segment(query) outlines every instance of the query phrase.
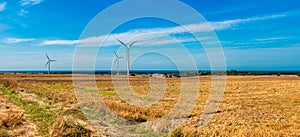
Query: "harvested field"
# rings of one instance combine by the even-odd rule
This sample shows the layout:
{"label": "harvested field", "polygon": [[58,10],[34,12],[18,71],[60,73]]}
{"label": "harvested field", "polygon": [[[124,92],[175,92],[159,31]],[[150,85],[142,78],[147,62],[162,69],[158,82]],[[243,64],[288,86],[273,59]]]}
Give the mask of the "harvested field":
{"label": "harvested field", "polygon": [[[300,77],[289,75],[283,75],[281,76],[227,76],[226,87],[222,103],[209,124],[204,127],[199,127],[199,118],[203,110],[210,91],[211,77],[207,76],[200,77],[200,87],[198,100],[193,112],[186,119],[187,121],[181,126],[168,135],[170,136],[274,136],[300,136]],[[73,90],[72,75],[64,74],[41,75],[19,74],[5,74],[0,76],[0,91],[1,106],[0,112],[2,123],[5,120],[16,124],[11,124],[7,128],[7,124],[0,124],[0,134],[31,136],[69,136],[73,135],[82,136],[106,136],[102,131],[97,131],[82,113]],[[174,107],[179,96],[181,83],[180,78],[167,78],[167,89],[162,99],[158,102],[150,107],[144,108],[139,108],[129,104],[120,98],[115,90],[110,76],[97,76],[96,77],[98,91],[87,91],[97,93],[104,101],[109,108],[119,116],[131,121],[140,122],[146,122],[153,121],[165,115]],[[135,92],[140,95],[146,95],[151,91],[148,82],[150,77],[140,76],[130,77],[130,84]],[[16,123],[12,120],[4,117],[18,117],[21,121]],[[6,106],[13,106],[11,110],[6,110]],[[20,131],[28,131],[29,128],[34,129],[29,133]]]}

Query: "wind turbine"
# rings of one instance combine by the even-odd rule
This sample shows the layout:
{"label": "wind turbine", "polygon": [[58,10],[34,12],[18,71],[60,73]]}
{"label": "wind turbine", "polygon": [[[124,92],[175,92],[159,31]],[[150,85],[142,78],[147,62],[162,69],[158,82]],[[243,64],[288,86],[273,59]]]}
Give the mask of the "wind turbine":
{"label": "wind turbine", "polygon": [[46,56],[48,60],[45,65],[45,68],[48,64],[48,74],[50,74],[50,63],[55,61],[57,60],[51,60],[47,54],[46,55]]}
{"label": "wind turbine", "polygon": [[116,52],[114,50],[114,53],[116,57],[114,64],[115,65],[117,65],[117,75],[119,75],[119,59],[124,58],[119,56],[118,56]]}
{"label": "wind turbine", "polygon": [[129,56],[130,52],[130,48],[133,47],[131,46],[137,42],[138,41],[135,41],[129,45],[127,45],[123,42],[118,39],[116,40],[119,41],[122,45],[126,47],[126,51],[127,65],[127,76],[129,76],[130,68],[130,58]]}

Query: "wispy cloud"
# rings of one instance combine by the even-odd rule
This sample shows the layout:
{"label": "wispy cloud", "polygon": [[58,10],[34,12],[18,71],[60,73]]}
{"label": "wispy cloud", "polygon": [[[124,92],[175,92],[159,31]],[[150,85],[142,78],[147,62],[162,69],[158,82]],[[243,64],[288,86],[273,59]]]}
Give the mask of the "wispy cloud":
{"label": "wispy cloud", "polygon": [[36,40],[32,38],[25,38],[27,39],[19,38],[5,38],[7,39],[3,40],[4,43],[9,44],[13,44],[25,42],[30,42]]}
{"label": "wispy cloud", "polygon": [[[283,14],[277,14],[279,15],[274,15],[255,17],[248,18],[242,19],[229,20],[214,22],[192,24],[180,26],[164,28],[140,29],[136,30],[132,30],[127,32],[115,34],[111,34],[92,37],[79,40],[47,40],[43,41],[40,45],[70,45],[81,44],[89,46],[96,46],[96,44],[104,40],[103,46],[110,46],[120,44],[115,40],[118,39],[125,40],[129,40],[133,38],[137,38],[140,40],[135,44],[142,46],[153,45],[151,46],[158,45],[162,45],[173,44],[179,42],[192,42],[197,40],[189,37],[175,37],[177,41],[173,40],[174,39],[174,35],[178,35],[191,32],[196,33],[215,31],[219,31],[232,28],[236,25],[249,22],[256,21],[279,18],[287,16]],[[209,42],[211,38],[207,37],[202,37],[204,38],[199,38],[203,41]]]}
{"label": "wispy cloud", "polygon": [[8,2],[4,2],[0,3],[0,12],[5,10],[7,3]]}
{"label": "wispy cloud", "polygon": [[[92,37],[91,37],[79,40],[47,40],[43,41],[40,45],[69,45],[82,44],[86,46],[96,46],[99,42],[104,41],[105,42],[101,45],[103,46],[107,46],[118,45],[120,44],[115,40],[117,39],[124,40],[128,40],[134,38],[139,40],[136,44],[138,46],[150,46],[171,44],[179,42],[182,43],[182,42],[186,42],[197,41],[195,40],[197,39],[181,37],[183,38],[177,38],[176,41],[169,36],[172,34],[176,34],[176,29],[172,30],[164,29],[161,30],[151,29],[144,30],[135,30],[123,33],[104,35]],[[177,31],[181,33],[186,32],[188,31],[179,30],[179,28]],[[211,39],[208,37],[203,37],[205,38],[201,38],[202,40]],[[127,42],[129,41],[124,41]]]}
{"label": "wispy cloud", "polygon": [[266,38],[254,39],[254,41],[276,41],[285,39],[289,39],[293,37],[272,37],[270,38]]}
{"label": "wispy cloud", "polygon": [[29,11],[23,8],[27,8],[23,6],[30,6],[39,4],[45,0],[21,0],[19,1],[20,5],[21,7],[22,5],[22,9],[21,9],[18,11],[17,12],[18,15],[24,17],[26,17],[29,12]]}
{"label": "wispy cloud", "polygon": [[238,24],[250,22],[255,21],[259,21],[266,20],[270,19],[281,18],[286,16],[286,14],[275,14],[277,15],[262,16],[258,17],[254,17],[242,19],[229,20],[217,22],[210,22],[210,23],[214,29],[215,30],[221,30],[233,27],[234,25],[238,25]]}
{"label": "wispy cloud", "polygon": [[247,40],[235,41],[222,41],[222,45],[230,45],[230,48],[234,49],[237,48],[235,49],[240,49],[242,45],[243,48],[253,48],[253,45],[257,45],[260,44],[258,45],[267,44],[271,44],[282,41],[287,40],[294,38],[295,37],[286,36],[283,36],[279,37],[274,37],[260,38]]}
{"label": "wispy cloud", "polygon": [[42,2],[44,1],[42,0],[20,0],[19,2],[21,6],[32,5],[36,5],[41,3]]}
{"label": "wispy cloud", "polygon": [[26,17],[26,16],[29,12],[29,11],[22,9],[21,10],[17,12],[19,16],[21,16]]}

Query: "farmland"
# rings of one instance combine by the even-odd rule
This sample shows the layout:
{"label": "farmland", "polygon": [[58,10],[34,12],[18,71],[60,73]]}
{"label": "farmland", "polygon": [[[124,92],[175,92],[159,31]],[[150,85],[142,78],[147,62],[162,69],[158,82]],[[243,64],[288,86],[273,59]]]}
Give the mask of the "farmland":
{"label": "farmland", "polygon": [[[300,77],[295,75],[288,75],[274,76],[227,76],[224,96],[218,110],[209,124],[204,127],[199,127],[198,123],[211,89],[211,76],[200,76],[200,82],[199,96],[193,111],[183,124],[167,136],[274,136],[300,136]],[[106,136],[103,131],[98,131],[88,120],[82,112],[78,104],[73,89],[72,75],[68,74],[53,74],[49,75],[39,74],[4,74],[0,76],[0,99],[1,103],[0,112],[0,134],[7,136],[27,135],[34,136]],[[160,101],[148,108],[138,108],[127,103],[119,97],[114,87],[110,76],[96,75],[97,91],[91,90],[87,92],[96,92],[111,110],[119,116],[128,120],[138,122],[144,122],[153,121],[167,114],[175,105],[179,97],[181,84],[180,78],[167,78],[167,87],[164,96]],[[130,77],[130,84],[135,92],[141,95],[145,95],[150,92],[149,81],[149,76],[139,76]]]}

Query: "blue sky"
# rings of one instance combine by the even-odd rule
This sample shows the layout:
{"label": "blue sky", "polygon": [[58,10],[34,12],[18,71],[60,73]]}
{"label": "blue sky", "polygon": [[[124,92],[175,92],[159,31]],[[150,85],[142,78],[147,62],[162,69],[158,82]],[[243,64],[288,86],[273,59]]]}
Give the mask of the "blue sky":
{"label": "blue sky", "polygon": [[[296,0],[285,1],[283,0],[272,0],[250,1],[230,0],[226,1],[212,0],[208,1],[202,0],[182,0],[182,2],[190,6],[199,12],[211,25],[219,39],[224,51],[227,69],[248,70],[300,70],[300,5],[300,1]],[[54,70],[68,70],[72,69],[73,56],[81,34],[88,23],[99,13],[110,6],[121,1],[111,0],[91,0],[87,1],[79,0],[0,0],[0,70],[45,70],[44,64],[48,61],[45,56],[46,52],[53,59],[59,60],[51,65]],[[121,25],[112,32],[111,39],[106,42],[100,52],[95,63],[96,69],[110,69],[114,60],[114,56],[113,51],[116,50],[120,56],[125,56],[125,49],[114,39],[119,38],[127,42],[126,39],[134,35],[142,35],[149,32],[155,32],[176,39],[184,45],[194,58],[199,69],[209,69],[209,61],[201,45],[187,32],[181,31],[178,25],[166,20],[151,18],[144,18],[131,21]],[[146,49],[153,49],[161,51],[174,51],[174,55],[180,49],[178,45],[165,37],[153,35],[147,35],[147,37],[140,37],[140,41],[132,48],[132,56]],[[176,65],[169,59],[158,54],[150,53],[142,56],[135,61],[132,61],[132,69],[175,69]],[[100,34],[85,40],[90,42],[96,39],[100,39],[108,34]],[[200,29],[201,27],[198,21],[191,24],[182,24],[185,26],[198,25]],[[120,63],[121,68],[126,66],[124,58]],[[207,38],[203,37],[201,42],[212,42]],[[202,33],[203,30],[195,29],[195,33]],[[181,63],[185,63],[184,58]]]}

